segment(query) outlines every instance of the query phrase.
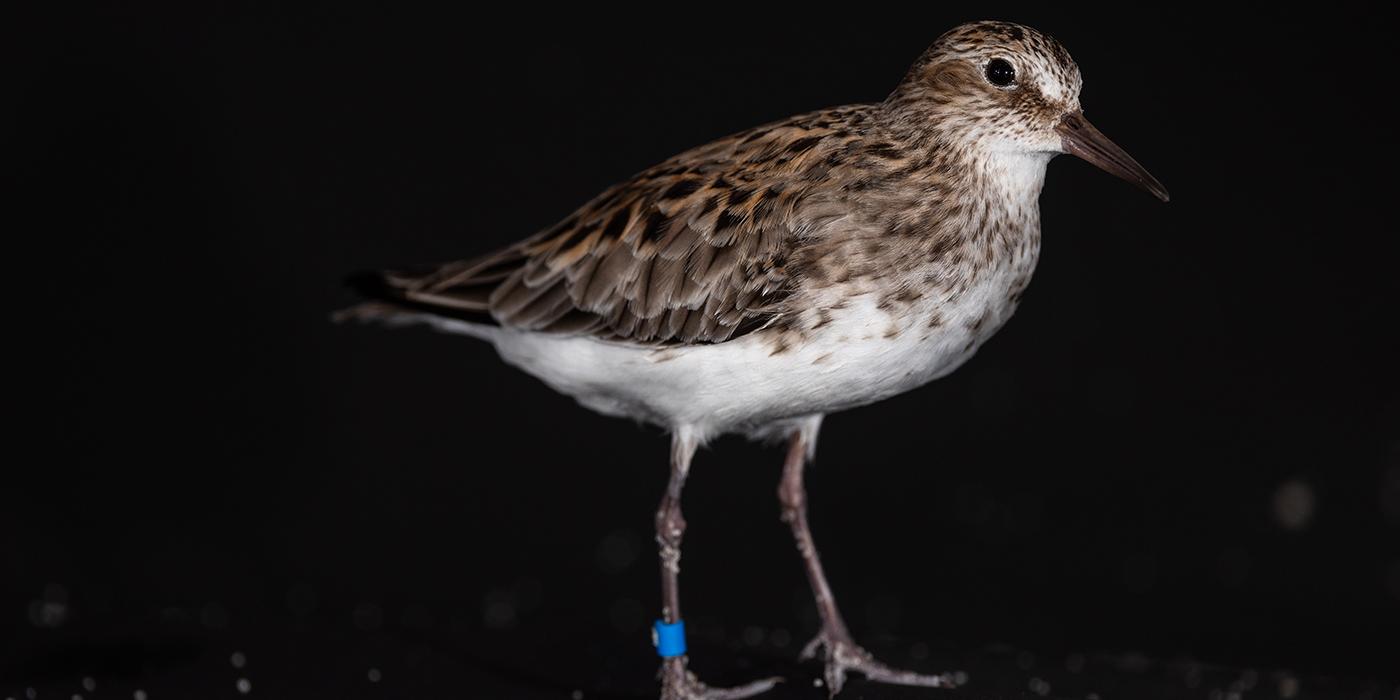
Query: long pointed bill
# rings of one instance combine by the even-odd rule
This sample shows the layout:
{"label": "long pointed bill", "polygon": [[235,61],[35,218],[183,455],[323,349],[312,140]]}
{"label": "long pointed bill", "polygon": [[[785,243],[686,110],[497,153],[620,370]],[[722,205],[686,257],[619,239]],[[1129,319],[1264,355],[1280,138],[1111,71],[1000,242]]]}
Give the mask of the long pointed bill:
{"label": "long pointed bill", "polygon": [[1062,138],[1063,146],[1066,152],[1085,160],[1105,171],[1134,184],[1165,202],[1169,201],[1169,195],[1165,187],[1134,159],[1085,120],[1081,112],[1076,111],[1063,118],[1057,129]]}

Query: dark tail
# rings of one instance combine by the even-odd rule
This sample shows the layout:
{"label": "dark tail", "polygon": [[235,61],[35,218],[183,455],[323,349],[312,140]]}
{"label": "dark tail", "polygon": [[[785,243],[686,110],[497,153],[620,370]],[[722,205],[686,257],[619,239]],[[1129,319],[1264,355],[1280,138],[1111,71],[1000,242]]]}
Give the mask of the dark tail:
{"label": "dark tail", "polygon": [[352,273],[344,279],[344,284],[367,301],[332,313],[332,320],[338,324],[350,321],[400,323],[422,320],[424,316],[447,318],[489,325],[497,325],[487,310],[455,308],[412,298],[410,281],[418,277],[416,273],[394,271],[390,272],[369,270]]}

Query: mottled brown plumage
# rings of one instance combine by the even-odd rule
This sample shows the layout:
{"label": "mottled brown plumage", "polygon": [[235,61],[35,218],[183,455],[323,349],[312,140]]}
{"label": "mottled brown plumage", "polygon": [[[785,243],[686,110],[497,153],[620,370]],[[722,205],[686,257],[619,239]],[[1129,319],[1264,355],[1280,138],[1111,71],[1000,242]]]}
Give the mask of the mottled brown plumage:
{"label": "mottled brown plumage", "polygon": [[[776,326],[792,330],[822,323],[804,316],[804,287],[895,277],[892,300],[909,299],[917,287],[966,285],[995,257],[1018,245],[1028,255],[1036,240],[1013,240],[1012,225],[979,198],[989,174],[965,167],[972,150],[947,134],[968,131],[1018,133],[1025,113],[1059,108],[1037,90],[1000,91],[990,87],[974,67],[941,59],[983,51],[988,38],[1037,57],[1046,68],[1077,88],[1078,73],[1067,52],[1053,39],[1014,25],[984,21],[946,34],[917,61],[897,90],[883,103],[848,106],[800,115],[742,132],[682,153],[610,188],[550,229],[482,258],[447,264],[420,274],[387,273],[388,296],[448,315],[488,314],[496,323],[525,330],[590,335],[609,340],[662,345],[722,342],[752,331]],[[918,279],[914,272],[942,267],[943,277]],[[1012,117],[986,119],[986,112],[1004,106]],[[823,225],[844,218],[843,227]]]}

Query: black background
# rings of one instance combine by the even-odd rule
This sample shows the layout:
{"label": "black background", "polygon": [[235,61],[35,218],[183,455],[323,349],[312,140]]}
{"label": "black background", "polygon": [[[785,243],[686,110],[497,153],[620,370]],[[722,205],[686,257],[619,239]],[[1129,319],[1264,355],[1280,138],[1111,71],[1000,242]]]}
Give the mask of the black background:
{"label": "black background", "polygon": [[[0,516],[0,692],[102,672],[141,679],[257,644],[379,645],[437,669],[424,689],[452,687],[452,659],[476,659],[502,682],[646,692],[652,660],[645,627],[659,606],[650,519],[666,475],[667,440],[656,431],[593,415],[498,361],[489,347],[465,338],[329,324],[329,312],[354,300],[338,283],[349,270],[472,256],[552,224],[603,187],[685,148],[759,123],[825,106],[882,99],[938,33],[981,14],[1024,22],[1059,37],[1084,69],[1086,114],[1171,188],[1167,206],[1068,156],[1053,162],[1042,198],[1045,245],[1038,273],[1016,318],[955,376],[881,404],[829,417],[810,482],[812,519],[834,586],[858,637],[946,649],[1112,650],[1345,676],[1394,678],[1400,599],[1400,387],[1393,372],[1397,252],[1389,83],[1395,57],[1379,22],[1338,10],[1333,16],[1225,16],[1182,9],[1094,15],[1050,6],[795,9],[769,17],[751,8],[683,7],[609,16],[392,10],[336,2],[310,6],[95,11],[22,18],[4,160],[16,173],[7,210],[9,449]],[[815,615],[774,496],[781,451],[724,438],[699,456],[688,491],[683,594],[703,669],[720,669],[747,626],[785,658],[815,629]],[[1276,513],[1279,492],[1311,494],[1315,508],[1298,528]],[[324,653],[325,680],[352,653]]]}

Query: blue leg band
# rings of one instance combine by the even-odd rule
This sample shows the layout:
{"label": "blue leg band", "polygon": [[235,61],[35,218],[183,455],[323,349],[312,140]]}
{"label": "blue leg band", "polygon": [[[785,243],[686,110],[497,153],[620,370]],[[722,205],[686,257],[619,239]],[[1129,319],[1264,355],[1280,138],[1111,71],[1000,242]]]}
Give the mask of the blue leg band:
{"label": "blue leg band", "polygon": [[680,620],[669,625],[662,620],[658,620],[654,623],[653,632],[653,641],[659,656],[663,658],[670,658],[684,655],[687,651],[684,622]]}

